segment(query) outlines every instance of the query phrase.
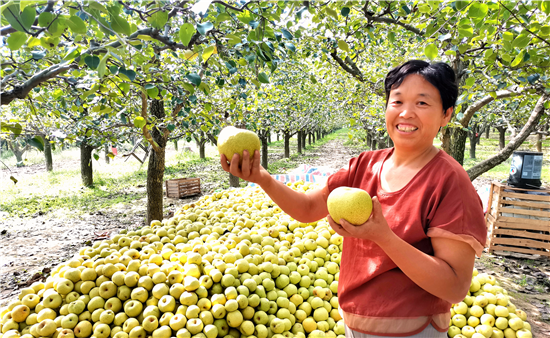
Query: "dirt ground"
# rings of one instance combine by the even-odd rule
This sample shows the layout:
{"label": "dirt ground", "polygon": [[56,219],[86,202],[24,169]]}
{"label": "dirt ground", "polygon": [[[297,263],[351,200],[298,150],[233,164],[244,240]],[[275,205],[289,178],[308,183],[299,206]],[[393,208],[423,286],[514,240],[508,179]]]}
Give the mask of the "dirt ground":
{"label": "dirt ground", "polygon": [[[146,202],[143,198],[130,204],[122,205],[75,217],[67,209],[27,218],[0,218],[0,307],[16,297],[20,289],[47,276],[51,268],[70,257],[83,246],[89,245],[97,240],[108,238],[111,233],[124,229],[133,229],[144,225]],[[486,252],[481,259],[476,260],[476,268],[481,272],[486,272],[496,277],[510,293],[517,307],[527,312],[529,320],[533,328],[534,337],[550,337],[550,259],[527,259],[521,256],[507,257],[492,255]],[[313,152],[306,152],[300,159],[300,163],[331,168],[335,171],[345,166],[351,157],[358,155],[361,151],[343,146],[342,140],[335,140],[327,143]],[[31,175],[45,171],[44,165],[34,165],[26,167],[11,169],[16,176]],[[183,205],[199,198],[199,196],[185,199],[164,199],[169,214]],[[473,182],[475,189],[485,189],[491,182],[491,178],[478,178]],[[80,166],[77,161],[68,161],[54,164],[63,168]],[[270,160],[278,158],[281,154],[270,154]],[[222,170],[217,166],[210,166],[206,170]],[[217,187],[209,186],[208,193]],[[287,173],[295,168],[285,168]]]}

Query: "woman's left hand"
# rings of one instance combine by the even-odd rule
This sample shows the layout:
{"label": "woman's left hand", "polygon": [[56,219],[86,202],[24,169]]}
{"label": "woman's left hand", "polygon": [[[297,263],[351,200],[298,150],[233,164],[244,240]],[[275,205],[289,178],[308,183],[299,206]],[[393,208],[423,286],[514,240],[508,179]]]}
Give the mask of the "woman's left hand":
{"label": "woman's left hand", "polygon": [[364,223],[357,226],[351,224],[343,219],[340,220],[340,224],[336,223],[330,216],[327,216],[328,221],[334,231],[344,237],[351,237],[370,240],[378,244],[381,240],[389,238],[392,233],[384,216],[382,210],[380,203],[376,196],[372,198],[373,206],[372,212],[370,218]]}

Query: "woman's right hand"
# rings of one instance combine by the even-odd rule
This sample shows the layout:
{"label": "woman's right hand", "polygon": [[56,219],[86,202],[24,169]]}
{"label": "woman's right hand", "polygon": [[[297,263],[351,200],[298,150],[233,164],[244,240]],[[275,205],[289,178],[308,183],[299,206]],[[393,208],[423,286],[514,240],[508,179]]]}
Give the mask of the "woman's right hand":
{"label": "woman's right hand", "polygon": [[264,179],[265,181],[266,173],[269,177],[269,174],[260,164],[261,161],[260,152],[256,150],[251,162],[248,150],[243,150],[243,160],[241,166],[239,163],[240,158],[239,154],[235,153],[229,164],[228,160],[224,154],[220,154],[220,161],[223,169],[227,172],[242,179],[253,183],[260,184]]}

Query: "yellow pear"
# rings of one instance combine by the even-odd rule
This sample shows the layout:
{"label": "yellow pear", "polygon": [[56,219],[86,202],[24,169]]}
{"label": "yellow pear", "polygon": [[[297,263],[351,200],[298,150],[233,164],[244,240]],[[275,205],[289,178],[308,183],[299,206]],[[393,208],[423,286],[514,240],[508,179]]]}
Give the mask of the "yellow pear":
{"label": "yellow pear", "polygon": [[366,222],[370,216],[372,211],[372,201],[370,195],[365,191],[361,189],[348,187],[340,187],[333,190],[330,194],[327,200],[327,207],[331,217],[337,224],[342,218],[354,225],[360,225]]}
{"label": "yellow pear", "polygon": [[220,154],[224,154],[230,162],[235,153],[239,154],[240,158],[239,164],[242,164],[243,154],[243,150],[248,150],[251,160],[256,150],[260,150],[260,141],[257,135],[250,131],[244,129],[240,129],[230,126],[222,129],[218,137],[217,147]]}

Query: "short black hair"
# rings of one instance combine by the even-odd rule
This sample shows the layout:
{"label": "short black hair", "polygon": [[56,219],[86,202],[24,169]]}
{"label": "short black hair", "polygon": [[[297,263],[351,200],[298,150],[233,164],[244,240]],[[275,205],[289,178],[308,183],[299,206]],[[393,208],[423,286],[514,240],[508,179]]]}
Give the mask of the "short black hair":
{"label": "short black hair", "polygon": [[387,75],[385,79],[386,106],[387,106],[391,89],[395,89],[399,87],[407,76],[412,74],[416,74],[420,75],[431,84],[438,89],[441,97],[444,113],[450,108],[455,106],[458,95],[458,88],[455,79],[455,74],[453,70],[448,64],[440,62],[438,63],[430,63],[420,60],[410,60],[403,64],[392,69]]}

